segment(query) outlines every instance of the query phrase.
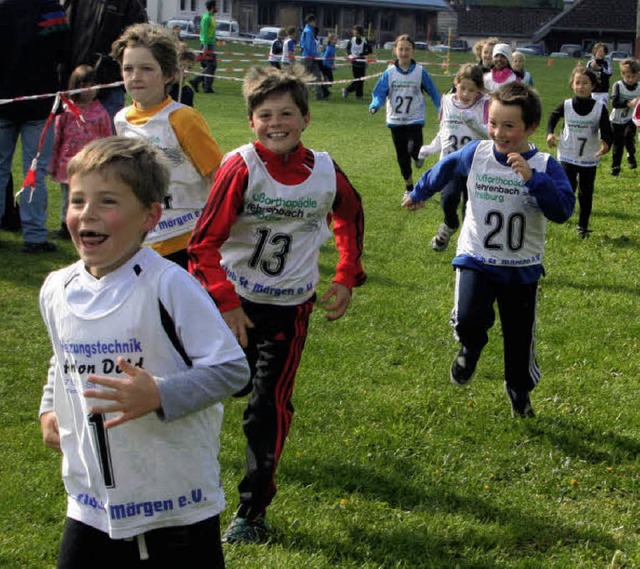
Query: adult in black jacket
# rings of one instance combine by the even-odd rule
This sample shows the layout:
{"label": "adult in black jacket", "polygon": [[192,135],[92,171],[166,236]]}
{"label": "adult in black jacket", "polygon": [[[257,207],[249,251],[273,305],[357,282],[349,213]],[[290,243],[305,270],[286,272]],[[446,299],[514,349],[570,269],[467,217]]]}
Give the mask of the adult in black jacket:
{"label": "adult in black jacket", "polygon": [[[69,31],[66,16],[57,0],[0,0],[0,99],[10,100],[25,96],[58,92],[60,86],[58,70],[64,60]],[[23,168],[25,176],[39,150],[40,138],[54,101],[53,96],[40,99],[19,101],[0,104],[0,213],[5,211],[5,188],[8,182],[17,141],[21,139]],[[54,243],[48,241],[47,218],[47,204],[48,198],[45,180],[53,145],[53,129],[49,128],[43,142],[38,160],[33,191],[29,189],[22,195],[20,213],[25,252],[34,253],[54,251],[56,247]]]}
{"label": "adult in black jacket", "polygon": [[[121,81],[121,71],[117,62],[110,57],[112,43],[119,38],[123,31],[132,24],[148,22],[146,11],[138,0],[65,0],[64,5],[71,31],[70,40],[70,56],[66,70],[67,76],[79,65],[88,64],[96,67],[98,85]],[[98,98],[112,118],[124,105],[124,89],[120,87],[101,89]]]}

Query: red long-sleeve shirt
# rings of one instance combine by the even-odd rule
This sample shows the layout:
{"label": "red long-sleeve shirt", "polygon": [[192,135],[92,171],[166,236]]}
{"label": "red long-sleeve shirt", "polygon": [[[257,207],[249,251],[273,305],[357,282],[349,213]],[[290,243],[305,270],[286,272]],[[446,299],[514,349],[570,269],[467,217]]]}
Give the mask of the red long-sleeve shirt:
{"label": "red long-sleeve shirt", "polygon": [[[232,154],[222,165],[218,171],[206,205],[193,232],[188,249],[190,272],[199,280],[216,302],[222,313],[239,307],[241,303],[233,284],[229,281],[221,264],[220,248],[229,237],[231,229],[244,206],[244,195],[248,185],[248,168],[240,154]],[[366,278],[361,259],[363,249],[364,215],[360,196],[337,164],[333,162],[336,172],[336,193],[331,215],[333,231],[339,255],[334,282],[342,284],[351,289],[364,283]],[[258,142],[254,142],[255,149],[272,177],[281,184],[294,185],[302,183],[309,177],[314,166],[315,154],[301,144],[289,155],[278,155],[271,152]]]}

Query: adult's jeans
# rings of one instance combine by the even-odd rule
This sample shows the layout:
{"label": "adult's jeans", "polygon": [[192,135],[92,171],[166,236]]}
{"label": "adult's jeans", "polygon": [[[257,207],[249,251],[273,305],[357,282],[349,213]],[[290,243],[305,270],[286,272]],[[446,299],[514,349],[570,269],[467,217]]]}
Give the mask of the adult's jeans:
{"label": "adult's jeans", "polygon": [[[51,126],[47,132],[37,167],[35,189],[32,194],[30,187],[21,194],[20,203],[20,211],[23,240],[29,243],[41,243],[47,240],[48,232],[46,224],[47,218],[48,193],[45,181],[47,173],[47,167],[52,155],[54,135]],[[0,119],[0,188],[5,188],[11,171],[13,157],[19,136],[22,144],[22,154],[23,172],[25,176],[38,149],[39,140],[47,119],[21,122],[16,122],[5,119]],[[0,192],[0,211],[4,211],[5,203],[4,192]]]}

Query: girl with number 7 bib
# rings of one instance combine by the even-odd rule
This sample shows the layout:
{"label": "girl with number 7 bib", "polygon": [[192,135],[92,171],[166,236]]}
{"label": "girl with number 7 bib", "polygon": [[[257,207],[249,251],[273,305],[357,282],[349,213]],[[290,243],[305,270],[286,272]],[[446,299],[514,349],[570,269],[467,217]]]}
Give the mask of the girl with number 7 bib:
{"label": "girl with number 7 bib", "polygon": [[414,61],[415,41],[408,35],[399,35],[395,42],[394,51],[397,58],[382,75],[373,90],[369,112],[374,115],[386,100],[386,124],[390,128],[400,171],[405,183],[404,196],[408,195],[413,190],[412,159],[416,168],[420,168],[425,161],[419,159],[419,152],[423,144],[423,127],[425,123],[426,108],[423,93],[427,91],[436,109],[436,113],[440,112],[440,94],[428,72],[419,64]]}

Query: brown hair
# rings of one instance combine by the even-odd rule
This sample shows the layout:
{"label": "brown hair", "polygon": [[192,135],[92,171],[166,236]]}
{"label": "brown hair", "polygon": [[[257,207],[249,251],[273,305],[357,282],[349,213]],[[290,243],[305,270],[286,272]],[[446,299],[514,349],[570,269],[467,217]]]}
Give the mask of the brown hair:
{"label": "brown hair", "polygon": [[461,65],[459,69],[454,78],[454,83],[458,83],[463,79],[468,79],[474,82],[474,83],[480,90],[484,90],[484,81],[482,69],[478,65],[470,63],[466,63]]}
{"label": "brown hair", "polygon": [[491,93],[491,99],[507,106],[517,106],[521,108],[522,119],[526,127],[529,128],[540,123],[542,113],[540,97],[536,90],[520,82],[513,82],[503,86]]}
{"label": "brown hair", "polygon": [[307,115],[309,111],[307,82],[313,81],[313,77],[309,76],[300,64],[294,64],[282,70],[271,67],[254,67],[246,74],[243,86],[243,93],[247,107],[247,111],[249,118],[253,113],[253,111],[272,95],[290,93],[296,105],[303,115]]}
{"label": "brown hair", "polygon": [[[75,68],[70,77],[68,86],[69,90],[73,90],[96,85],[96,73],[94,67],[84,64]],[[70,96],[73,101],[78,102],[82,100],[83,93],[77,93]]]}

